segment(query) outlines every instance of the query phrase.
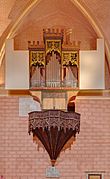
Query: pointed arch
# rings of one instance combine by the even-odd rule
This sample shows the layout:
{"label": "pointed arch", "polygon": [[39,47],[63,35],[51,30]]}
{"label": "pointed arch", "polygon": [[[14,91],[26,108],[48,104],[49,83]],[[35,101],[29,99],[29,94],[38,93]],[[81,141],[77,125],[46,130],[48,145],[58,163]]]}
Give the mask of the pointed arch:
{"label": "pointed arch", "polygon": [[[97,23],[94,19],[85,5],[80,2],[76,0],[70,0],[82,13],[92,26],[94,30],[98,35],[100,38],[104,38],[105,40],[106,56],[107,54],[108,59],[110,59],[110,51],[108,43],[106,38],[105,37],[105,36],[101,29],[97,24]],[[24,10],[22,14],[21,14],[13,25],[12,27],[8,33],[3,43],[2,47],[0,51],[0,64],[1,64],[5,51],[5,43],[6,39],[10,38],[16,31],[16,30],[18,27],[21,21],[23,21],[23,19],[27,14],[28,16],[28,13],[32,11],[32,9],[41,1],[39,0],[33,0],[31,4]],[[110,61],[108,62],[109,64],[110,67]]]}
{"label": "pointed arch", "polygon": [[[85,4],[80,2],[76,0],[71,0],[71,1],[82,13],[89,22],[98,36],[100,38],[104,38],[105,42],[105,49],[107,57],[107,59],[110,59],[110,50],[108,41],[105,36],[101,29],[97,23],[96,19],[91,14],[89,11],[89,10]],[[110,61],[108,61],[109,66],[110,68]]]}

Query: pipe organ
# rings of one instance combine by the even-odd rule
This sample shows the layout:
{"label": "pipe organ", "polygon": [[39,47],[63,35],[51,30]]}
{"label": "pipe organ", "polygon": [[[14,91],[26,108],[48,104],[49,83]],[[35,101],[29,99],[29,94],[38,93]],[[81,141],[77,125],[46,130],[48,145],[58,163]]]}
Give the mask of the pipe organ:
{"label": "pipe organ", "polygon": [[56,87],[60,87],[60,65],[56,58],[56,53],[55,55],[53,51],[52,54],[52,55],[50,60],[47,66],[46,71],[46,84],[47,86]]}
{"label": "pipe organ", "polygon": [[[79,56],[80,42],[74,42],[76,41],[71,42],[69,35],[69,34],[66,33],[66,30],[62,29],[61,30],[57,29],[43,29],[43,37],[44,41],[41,43],[33,41],[33,43],[29,41],[28,42],[29,55],[30,69],[30,88],[45,87],[57,88],[62,87],[78,88],[78,80],[79,60]],[[63,40],[66,39],[65,41]]]}

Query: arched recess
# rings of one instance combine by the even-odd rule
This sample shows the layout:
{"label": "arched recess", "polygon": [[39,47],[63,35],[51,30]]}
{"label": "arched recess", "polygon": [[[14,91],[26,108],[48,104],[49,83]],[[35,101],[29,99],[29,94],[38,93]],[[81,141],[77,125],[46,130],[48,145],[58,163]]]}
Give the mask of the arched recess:
{"label": "arched recess", "polygon": [[[90,13],[86,8],[84,4],[80,4],[82,3],[76,0],[71,0],[71,1],[82,13],[89,22],[93,28],[94,30],[97,34],[99,38],[104,38],[105,40],[105,45],[107,58],[110,59],[110,51],[107,40],[105,37],[105,36],[100,28],[97,24],[96,22]],[[5,43],[6,39],[10,38],[16,31],[19,26],[20,22],[23,21],[23,18],[28,15],[30,11],[32,11],[35,6],[41,1],[39,0],[33,0],[32,2],[23,12],[18,18],[9,31],[3,43],[2,47],[0,51],[0,64],[1,64],[3,57],[5,53]],[[110,67],[110,61],[108,61],[109,65]]]}
{"label": "arched recess", "polygon": [[74,96],[70,97],[70,98],[67,105],[67,111],[70,112],[75,112],[75,100],[76,96]]}

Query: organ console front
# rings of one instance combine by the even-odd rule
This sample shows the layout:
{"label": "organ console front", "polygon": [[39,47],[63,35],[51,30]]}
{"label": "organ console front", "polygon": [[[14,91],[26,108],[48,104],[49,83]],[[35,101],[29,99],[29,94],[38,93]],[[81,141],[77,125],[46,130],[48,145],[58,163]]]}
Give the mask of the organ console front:
{"label": "organ console front", "polygon": [[[29,40],[28,45],[29,52],[30,74],[30,87],[31,89],[36,88],[41,88],[39,87],[46,88],[63,88],[67,87],[72,88],[78,88],[78,80],[79,60],[79,56],[80,42],[74,42],[76,41],[71,42],[69,37],[67,38],[65,37],[66,35],[66,30],[52,29],[43,29],[43,37],[44,41],[40,44],[38,40],[36,44],[34,40],[32,44]],[[70,35],[68,33],[67,36],[69,36]],[[66,39],[66,41],[63,40]]]}

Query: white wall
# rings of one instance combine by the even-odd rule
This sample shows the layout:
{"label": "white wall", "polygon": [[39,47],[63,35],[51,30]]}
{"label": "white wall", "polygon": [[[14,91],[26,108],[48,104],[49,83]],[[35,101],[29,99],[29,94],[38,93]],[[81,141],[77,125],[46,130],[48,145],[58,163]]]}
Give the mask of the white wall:
{"label": "white wall", "polygon": [[79,53],[80,59],[80,70],[79,85],[80,89],[105,89],[105,74],[104,70],[105,68],[104,61],[105,63],[104,52],[104,40],[102,39],[98,39],[97,42],[97,50],[91,51],[80,51],[80,55]]}
{"label": "white wall", "polygon": [[27,51],[14,51],[13,45],[14,43],[12,39],[8,39],[6,43],[6,62],[5,79],[5,88],[8,89],[29,89],[29,52]]}

